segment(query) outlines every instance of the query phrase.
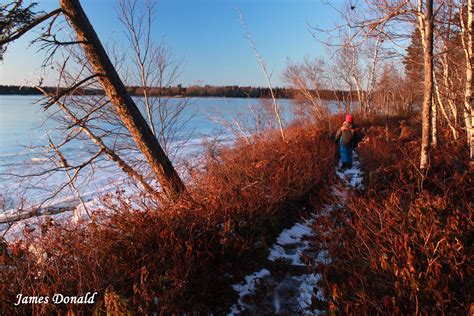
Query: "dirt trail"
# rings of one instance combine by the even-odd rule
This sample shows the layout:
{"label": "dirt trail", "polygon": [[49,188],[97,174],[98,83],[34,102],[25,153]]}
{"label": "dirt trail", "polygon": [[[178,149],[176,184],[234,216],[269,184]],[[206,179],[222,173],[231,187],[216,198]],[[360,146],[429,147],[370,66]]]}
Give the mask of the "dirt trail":
{"label": "dirt trail", "polygon": [[331,263],[327,250],[310,241],[316,232],[320,234],[325,232],[315,230],[315,221],[322,216],[330,217],[332,212],[337,208],[344,207],[347,190],[359,187],[362,183],[362,174],[357,154],[354,151],[354,162],[352,168],[344,170],[335,171],[341,180],[331,188],[334,199],[332,203],[324,205],[321,212],[312,215],[308,218],[302,218],[290,228],[282,231],[270,251],[268,262],[261,270],[248,275],[242,283],[233,285],[234,289],[239,295],[238,302],[232,306],[229,315],[249,314],[262,315],[282,314],[287,315],[315,315],[328,313],[324,310],[320,310],[315,306],[324,306],[325,299],[321,282],[321,274],[312,272],[318,265]]}

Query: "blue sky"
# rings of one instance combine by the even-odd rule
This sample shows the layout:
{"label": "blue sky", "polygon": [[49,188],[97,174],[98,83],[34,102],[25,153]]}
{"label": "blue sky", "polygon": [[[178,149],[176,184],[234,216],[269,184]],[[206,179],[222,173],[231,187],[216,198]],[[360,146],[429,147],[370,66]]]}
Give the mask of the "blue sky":
{"label": "blue sky", "polygon": [[[319,0],[160,0],[157,9],[157,18],[154,24],[154,36],[157,40],[164,39],[175,55],[184,58],[183,71],[177,83],[185,85],[199,84],[224,85],[245,85],[266,86],[266,81],[255,56],[246,39],[240,23],[236,7],[240,7],[253,38],[272,75],[273,85],[284,85],[281,76],[288,58],[297,62],[304,58],[324,55],[325,49],[312,38],[308,30],[308,25],[326,28],[333,26],[337,17],[332,9]],[[0,84],[24,84],[30,81],[35,81],[35,76],[39,76],[43,54],[37,52],[39,46],[29,46],[29,42],[34,38],[34,33],[30,33],[19,40],[10,45],[3,61],[0,65]],[[80,2],[103,43],[111,42],[125,43],[122,26],[117,17],[115,0],[84,0]],[[39,0],[38,8],[47,11],[58,7],[58,0]],[[343,0],[333,0],[332,5],[339,7],[343,5]],[[53,75],[50,71],[46,76],[46,83],[52,82]]]}

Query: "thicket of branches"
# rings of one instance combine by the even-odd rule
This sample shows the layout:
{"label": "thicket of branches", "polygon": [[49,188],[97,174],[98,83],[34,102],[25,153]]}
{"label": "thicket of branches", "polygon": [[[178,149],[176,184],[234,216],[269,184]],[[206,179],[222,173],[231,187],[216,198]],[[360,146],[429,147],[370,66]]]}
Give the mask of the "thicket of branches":
{"label": "thicket of branches", "polygon": [[326,46],[330,57],[324,60],[319,58],[289,63],[285,73],[286,80],[297,92],[297,98],[305,102],[318,120],[327,120],[327,103],[322,100],[318,92],[322,90],[346,90],[350,93],[339,101],[339,109],[348,112],[355,112],[365,117],[376,115],[390,116],[420,114],[423,128],[423,153],[420,159],[420,169],[429,169],[429,147],[436,147],[439,127],[449,126],[452,139],[464,139],[471,153],[469,160],[473,162],[473,80],[472,71],[473,5],[471,0],[429,1],[411,1],[386,0],[382,1],[349,1],[343,9],[333,7],[342,22],[330,30],[314,27],[310,29],[316,41]]}

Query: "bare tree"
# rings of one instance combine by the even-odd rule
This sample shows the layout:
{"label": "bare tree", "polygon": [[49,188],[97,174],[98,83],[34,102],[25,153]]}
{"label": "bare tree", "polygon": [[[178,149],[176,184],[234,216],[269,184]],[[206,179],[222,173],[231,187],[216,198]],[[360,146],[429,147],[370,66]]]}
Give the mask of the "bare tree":
{"label": "bare tree", "polygon": [[398,68],[393,63],[388,63],[383,66],[382,72],[376,86],[376,88],[371,98],[373,113],[389,116],[394,115],[411,115],[413,112],[413,103],[415,98],[413,90],[408,81],[399,72]]}
{"label": "bare tree", "polygon": [[346,50],[349,52],[341,55],[338,60],[338,65],[348,73],[344,76],[346,81],[350,81],[349,85],[351,88],[350,93],[354,85],[357,97],[358,107],[365,116],[369,115],[371,111],[371,98],[375,89],[379,72],[380,63],[381,45],[383,41],[380,33],[373,38],[372,37],[360,42],[355,37],[348,35],[344,36],[341,49],[342,52]]}
{"label": "bare tree", "polygon": [[[435,30],[435,55],[438,55],[438,65],[435,64],[434,85],[434,91],[437,105],[440,110],[442,115],[449,127],[452,133],[454,139],[458,139],[457,123],[458,119],[458,112],[454,97],[456,88],[452,77],[453,73],[453,62],[456,58],[457,52],[455,51],[452,38],[454,33],[453,29],[454,2],[450,0],[447,4],[438,10],[438,20],[441,20],[441,26]],[[434,131],[431,135],[435,136]],[[439,70],[435,71],[437,67]]]}
{"label": "bare tree", "polygon": [[161,96],[163,88],[174,85],[181,71],[182,61],[174,56],[165,43],[154,41],[151,34],[157,2],[153,0],[148,0],[141,3],[144,8],[140,10],[137,0],[120,0],[118,4],[118,12],[119,18],[125,28],[125,33],[130,45],[132,63],[135,69],[131,71],[133,81],[128,84],[134,86],[137,82],[139,87],[136,92],[143,95],[144,105],[149,125],[153,133],[168,156],[175,156],[179,146],[171,146],[180,139],[182,146],[187,138],[184,132],[184,128],[189,121],[193,117],[192,113],[184,113],[190,102],[190,98],[173,99],[171,103],[169,98]]}
{"label": "bare tree", "polygon": [[377,29],[377,23],[383,24],[387,16],[380,17],[382,10],[376,6],[372,6],[372,1],[366,1],[367,11],[376,16],[365,16],[363,8],[358,5],[348,1],[344,9],[337,9],[329,2],[325,2],[335,9],[341,22],[332,29],[322,29],[312,26],[310,30],[314,39],[328,47],[332,65],[331,71],[336,77],[336,85],[340,89],[349,91],[345,111],[350,112],[358,109],[362,115],[369,116],[378,105],[372,103],[383,64],[396,56],[397,52],[395,48],[383,44],[393,41],[392,37],[398,37],[388,27],[382,26]]}
{"label": "bare tree", "polygon": [[321,96],[321,91],[330,89],[327,85],[325,78],[327,71],[324,66],[324,62],[320,59],[312,60],[306,59],[303,63],[299,64],[288,62],[285,70],[283,74],[283,78],[296,92],[295,98],[298,105],[298,111],[304,115],[308,114],[304,110],[308,109],[310,113],[309,114],[319,122],[324,122],[330,113],[330,109],[328,103],[323,100]]}

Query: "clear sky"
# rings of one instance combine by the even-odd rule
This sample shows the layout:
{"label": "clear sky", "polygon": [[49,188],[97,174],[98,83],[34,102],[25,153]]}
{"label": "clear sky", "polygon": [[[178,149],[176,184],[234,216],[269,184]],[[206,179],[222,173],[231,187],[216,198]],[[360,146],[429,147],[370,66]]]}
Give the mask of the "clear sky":
{"label": "clear sky", "polygon": [[[177,83],[185,85],[199,84],[224,85],[245,85],[266,86],[266,81],[254,53],[250,47],[241,26],[236,8],[240,7],[253,38],[272,75],[273,85],[283,85],[282,74],[288,58],[294,61],[300,61],[305,57],[312,57],[324,55],[325,49],[313,39],[308,29],[308,25],[326,28],[333,26],[337,22],[335,12],[320,0],[161,0],[157,7],[157,18],[154,24],[154,35],[158,40],[163,38],[175,55],[184,58],[183,71]],[[41,73],[40,68],[43,55],[37,52],[39,47],[29,45],[35,34],[29,33],[9,46],[0,67],[0,84],[24,84],[35,79]],[[80,2],[103,43],[114,41],[120,43],[125,43],[122,24],[118,20],[115,8],[117,0],[84,0]],[[39,9],[47,11],[57,8],[59,0],[37,0]],[[333,6],[343,6],[343,0],[330,0]],[[46,74],[46,83],[53,78],[51,74]]]}

